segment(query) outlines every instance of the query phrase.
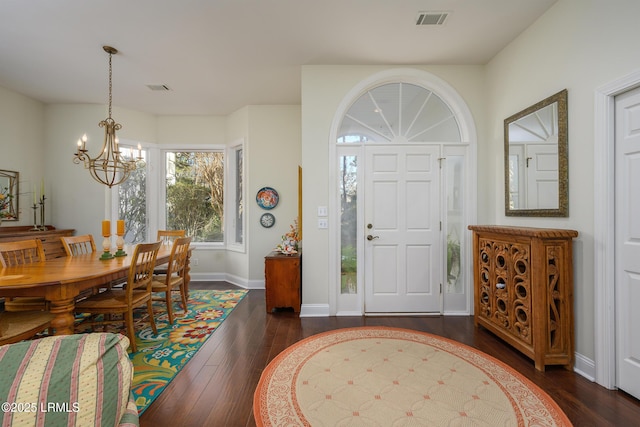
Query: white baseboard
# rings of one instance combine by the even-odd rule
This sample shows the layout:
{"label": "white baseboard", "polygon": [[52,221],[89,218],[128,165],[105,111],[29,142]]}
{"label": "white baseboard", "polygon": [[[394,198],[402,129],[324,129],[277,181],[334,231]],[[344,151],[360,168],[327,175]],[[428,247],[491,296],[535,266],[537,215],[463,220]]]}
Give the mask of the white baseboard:
{"label": "white baseboard", "polygon": [[352,316],[362,317],[363,315],[361,312],[357,311],[340,311],[336,313],[337,318],[338,317],[345,317]]}
{"label": "white baseboard", "polygon": [[575,357],[574,372],[580,375],[593,382],[595,381],[596,373],[595,366],[595,362],[578,353],[575,353]]}
{"label": "white baseboard", "polygon": [[224,273],[190,273],[191,281],[225,281],[227,275]]}
{"label": "white baseboard", "polygon": [[260,280],[248,280],[244,278],[237,276],[225,273],[191,273],[191,281],[225,281],[237,286],[247,289],[265,289],[264,279]]}
{"label": "white baseboard", "polygon": [[329,304],[302,304],[301,308],[300,317],[329,317]]}

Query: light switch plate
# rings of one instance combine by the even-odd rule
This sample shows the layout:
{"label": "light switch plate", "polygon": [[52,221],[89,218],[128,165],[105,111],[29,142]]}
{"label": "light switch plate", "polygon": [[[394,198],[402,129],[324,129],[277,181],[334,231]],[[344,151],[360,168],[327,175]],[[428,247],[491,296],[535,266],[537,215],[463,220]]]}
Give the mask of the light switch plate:
{"label": "light switch plate", "polygon": [[328,210],[326,206],[318,206],[317,211],[317,216],[320,217],[327,217],[328,215]]}

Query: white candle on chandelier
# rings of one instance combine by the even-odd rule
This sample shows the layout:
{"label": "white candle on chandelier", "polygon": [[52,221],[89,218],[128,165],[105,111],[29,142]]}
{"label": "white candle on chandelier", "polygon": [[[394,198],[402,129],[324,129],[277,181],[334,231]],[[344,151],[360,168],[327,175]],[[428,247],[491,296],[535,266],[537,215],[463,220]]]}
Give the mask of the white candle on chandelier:
{"label": "white candle on chandelier", "polygon": [[138,144],[138,158],[140,159],[142,158],[141,153],[141,144]]}

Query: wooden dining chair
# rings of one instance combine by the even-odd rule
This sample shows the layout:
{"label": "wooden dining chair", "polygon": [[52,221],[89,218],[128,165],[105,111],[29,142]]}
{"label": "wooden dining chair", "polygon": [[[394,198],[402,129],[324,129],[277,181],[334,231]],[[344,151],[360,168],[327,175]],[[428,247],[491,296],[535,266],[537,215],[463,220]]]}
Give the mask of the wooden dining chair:
{"label": "wooden dining chair", "polygon": [[4,312],[0,313],[0,346],[13,343],[32,338],[38,334],[50,328],[52,320],[54,316],[50,313],[46,311],[32,311],[10,312]]}
{"label": "wooden dining chair", "polygon": [[169,322],[173,324],[174,317],[172,303],[172,294],[175,290],[180,292],[183,309],[186,314],[187,307],[187,292],[185,284],[185,279],[187,260],[192,237],[182,237],[174,240],[169,260],[167,267],[166,274],[154,275],[152,286],[152,292],[164,292]]}
{"label": "wooden dining chair", "polygon": [[171,244],[175,239],[185,237],[186,233],[185,230],[157,230],[157,239],[165,244]]}
{"label": "wooden dining chair", "polygon": [[60,237],[67,255],[68,256],[74,256],[96,252],[96,246],[92,234],[84,234],[86,235],[72,236],[64,236]]}
{"label": "wooden dining chair", "polygon": [[[43,262],[45,261],[45,253],[40,239],[31,239],[29,240],[7,242],[0,242],[0,262],[3,268],[16,265]],[[5,311],[19,311],[48,310],[48,303],[43,297],[7,297],[5,300]]]}
{"label": "wooden dining chair", "polygon": [[[146,305],[153,333],[157,334],[151,298],[153,274],[157,256],[161,243],[160,241],[153,243],[143,243],[136,245],[132,257],[125,289],[112,289],[90,296],[83,300],[79,301],[75,304],[75,312],[80,313],[103,314],[103,320],[91,319],[79,325],[103,325],[124,322],[130,342],[132,352],[137,352],[133,315],[134,308]],[[107,314],[120,314],[124,315],[122,319],[112,318],[107,318]]]}
{"label": "wooden dining chair", "polygon": [[[187,231],[183,230],[157,230],[157,240],[162,242],[163,245],[172,245],[175,239],[185,237]],[[167,271],[166,264],[161,265],[156,267],[155,274],[166,274]]]}

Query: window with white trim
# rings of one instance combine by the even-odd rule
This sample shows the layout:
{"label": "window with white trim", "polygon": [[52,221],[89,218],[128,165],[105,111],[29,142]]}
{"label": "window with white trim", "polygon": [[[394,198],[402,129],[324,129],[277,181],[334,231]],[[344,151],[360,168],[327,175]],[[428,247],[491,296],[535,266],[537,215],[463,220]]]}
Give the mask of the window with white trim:
{"label": "window with white trim", "polygon": [[180,150],[163,150],[164,174],[164,184],[161,191],[164,191],[164,222],[166,229],[184,229],[187,235],[193,237],[193,242],[224,243],[224,150],[190,150],[182,149]]}

